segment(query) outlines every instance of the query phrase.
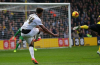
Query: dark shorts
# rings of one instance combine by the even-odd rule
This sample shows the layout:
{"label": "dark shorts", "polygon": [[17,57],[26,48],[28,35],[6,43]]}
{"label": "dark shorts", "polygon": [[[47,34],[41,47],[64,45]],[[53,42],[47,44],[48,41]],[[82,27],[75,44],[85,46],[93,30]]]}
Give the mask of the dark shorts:
{"label": "dark shorts", "polygon": [[22,29],[22,33],[27,34],[32,30],[26,29]]}

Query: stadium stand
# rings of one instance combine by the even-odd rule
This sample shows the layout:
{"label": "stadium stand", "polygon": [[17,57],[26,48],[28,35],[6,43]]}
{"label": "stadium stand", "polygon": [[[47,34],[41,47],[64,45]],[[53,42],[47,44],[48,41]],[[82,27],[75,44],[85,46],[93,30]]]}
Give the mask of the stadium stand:
{"label": "stadium stand", "polygon": [[[38,2],[38,3],[42,2],[49,3],[58,3],[63,2],[61,3],[66,3],[70,2],[71,4],[71,12],[76,11],[80,12],[79,13],[79,17],[77,18],[72,18],[71,21],[71,27],[72,27],[71,29],[75,26],[82,25],[87,24],[85,25],[89,25],[96,24],[97,22],[97,17],[99,16],[100,8],[99,9],[100,5],[100,0],[29,0],[33,2]],[[20,12],[12,12],[5,10],[1,11],[0,12],[0,39],[7,39],[11,38],[22,25],[24,21],[25,17],[25,13],[22,12],[18,13]],[[58,33],[60,36],[58,37],[63,38],[69,37],[68,36],[68,20],[66,18],[67,14],[68,13],[64,12],[66,14],[64,14],[60,17],[56,18],[58,17],[53,17],[57,15],[55,14],[56,15],[51,15],[51,14],[45,11],[44,12],[44,13],[42,17],[43,24],[51,31],[54,33]],[[72,31],[72,36],[73,38],[76,32],[78,34],[77,37],[86,37],[86,34],[90,33],[91,30],[86,30],[82,29],[80,30],[76,31],[78,32],[71,30]],[[0,2],[24,2],[24,0],[0,0]],[[51,38],[53,37],[47,34],[41,34],[42,38]],[[60,12],[63,12],[63,10],[67,11],[66,7],[62,6],[64,7],[61,7],[62,11],[61,9]],[[94,33],[93,33],[92,31],[91,35],[96,36],[97,36],[94,31]],[[28,12],[27,11],[28,15],[32,13],[34,13],[29,11]],[[22,15],[20,17],[19,13],[20,14]],[[57,19],[55,22],[55,18]],[[50,11],[51,13],[53,12],[51,11]]]}

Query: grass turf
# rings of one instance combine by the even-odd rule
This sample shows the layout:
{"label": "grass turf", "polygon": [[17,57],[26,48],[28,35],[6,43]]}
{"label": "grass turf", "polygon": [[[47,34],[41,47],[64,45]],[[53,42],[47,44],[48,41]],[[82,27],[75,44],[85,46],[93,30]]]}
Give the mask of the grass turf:
{"label": "grass turf", "polygon": [[[39,63],[39,65],[100,65],[100,58],[99,56],[96,52],[98,48],[98,46],[84,46],[86,47],[82,46],[84,47],[78,47],[68,48],[64,48],[48,49],[37,49],[39,50],[35,52],[35,57],[36,59]],[[29,53],[28,49],[26,50],[19,50],[15,53],[14,54],[13,50],[8,50],[2,51],[1,49],[0,54],[0,65],[34,65],[31,61],[31,57]]]}

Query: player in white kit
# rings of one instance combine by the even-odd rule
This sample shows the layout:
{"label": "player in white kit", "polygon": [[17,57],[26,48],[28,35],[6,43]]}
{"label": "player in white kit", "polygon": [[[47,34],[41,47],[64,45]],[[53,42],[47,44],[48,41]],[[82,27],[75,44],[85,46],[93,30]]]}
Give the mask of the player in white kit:
{"label": "player in white kit", "polygon": [[[47,29],[42,23],[40,17],[42,16],[43,10],[42,8],[37,8],[36,10],[36,14],[33,14],[29,15],[28,19],[26,21],[21,28],[21,35],[26,41],[29,45],[29,50],[32,60],[34,64],[38,64],[38,63],[35,59],[34,55],[34,51],[33,48],[34,50],[33,45],[33,40],[32,39],[34,35],[38,34],[42,31],[44,31],[44,32],[54,36],[58,36],[58,34],[54,34]],[[39,28],[36,28],[37,25]]]}

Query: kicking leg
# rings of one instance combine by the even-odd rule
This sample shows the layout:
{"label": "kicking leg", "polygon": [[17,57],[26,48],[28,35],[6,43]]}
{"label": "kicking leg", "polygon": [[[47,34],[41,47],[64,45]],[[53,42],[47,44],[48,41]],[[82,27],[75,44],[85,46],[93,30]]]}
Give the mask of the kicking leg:
{"label": "kicking leg", "polygon": [[33,42],[40,41],[41,40],[40,33],[40,32],[34,36]]}
{"label": "kicking leg", "polygon": [[24,38],[29,45],[29,50],[32,60],[32,61],[34,64],[38,64],[39,63],[35,60],[34,53],[33,42],[32,38],[33,39],[32,37],[28,38]]}
{"label": "kicking leg", "polygon": [[31,57],[31,58],[35,58],[34,55],[33,44],[30,44],[29,46],[29,50]]}
{"label": "kicking leg", "polygon": [[33,44],[33,40],[29,46],[29,50],[32,60],[32,61],[34,64],[38,64],[38,63],[35,59],[34,55],[34,51],[33,47],[34,45]]}

